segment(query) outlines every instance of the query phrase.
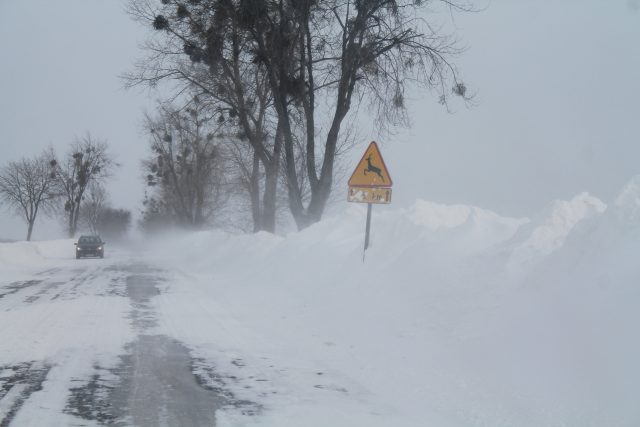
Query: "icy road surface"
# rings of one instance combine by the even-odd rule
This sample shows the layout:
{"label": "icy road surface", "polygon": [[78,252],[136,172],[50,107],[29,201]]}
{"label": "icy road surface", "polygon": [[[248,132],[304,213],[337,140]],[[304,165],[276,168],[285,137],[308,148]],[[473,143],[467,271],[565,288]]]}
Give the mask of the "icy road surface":
{"label": "icy road surface", "polygon": [[224,406],[234,405],[245,411],[256,411],[251,402],[235,400],[232,393],[224,389],[224,379],[215,377],[215,367],[194,359],[184,344],[155,330],[160,321],[170,325],[173,319],[160,319],[152,304],[153,298],[162,298],[163,272],[140,263],[121,260],[117,261],[101,260],[79,260],[60,267],[42,271],[27,279],[0,283],[0,340],[2,351],[0,361],[0,426],[119,425],[152,426],[215,426],[215,411]]}

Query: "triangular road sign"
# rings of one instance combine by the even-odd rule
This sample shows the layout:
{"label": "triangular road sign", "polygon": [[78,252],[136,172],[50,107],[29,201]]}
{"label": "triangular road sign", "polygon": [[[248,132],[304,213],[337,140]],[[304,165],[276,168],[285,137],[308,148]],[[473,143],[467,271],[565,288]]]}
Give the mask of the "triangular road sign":
{"label": "triangular road sign", "polygon": [[348,182],[348,186],[371,187],[392,187],[392,180],[381,155],[376,142],[371,142],[357,166]]}

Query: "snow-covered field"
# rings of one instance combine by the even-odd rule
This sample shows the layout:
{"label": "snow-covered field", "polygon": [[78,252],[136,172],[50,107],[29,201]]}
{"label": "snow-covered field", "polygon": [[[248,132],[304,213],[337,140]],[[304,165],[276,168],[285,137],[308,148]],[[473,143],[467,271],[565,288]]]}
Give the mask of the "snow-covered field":
{"label": "snow-covered field", "polygon": [[[164,235],[135,248],[136,252],[117,250],[104,260],[87,261],[101,270],[134,260],[158,268],[160,294],[149,301],[157,320],[152,332],[175,338],[188,347],[194,360],[213,368],[237,398],[258,404],[257,416],[237,406],[218,411],[218,426],[272,426],[276,427],[377,426],[511,426],[640,426],[637,398],[640,381],[640,345],[637,328],[640,323],[640,177],[636,177],[608,205],[586,193],[552,204],[547,212],[528,218],[507,218],[479,208],[461,205],[446,206],[418,200],[410,209],[376,208],[373,219],[373,245],[362,262],[362,244],[366,209],[357,205],[304,231],[281,237],[267,234],[238,235],[216,232]],[[88,348],[101,355],[100,366],[109,366],[135,334],[118,296],[94,296],[101,284],[98,279],[84,297],[70,302],[45,344],[19,341],[31,318],[38,318],[37,306],[0,313],[0,366],[24,360],[45,360],[56,365],[71,348]],[[78,265],[67,254],[70,241],[0,244],[0,272],[3,284],[50,268],[68,272]],[[75,326],[61,319],[90,313],[94,324]],[[74,362],[88,369],[92,362],[81,358]],[[105,310],[104,298],[115,299]],[[47,413],[42,407],[31,414]]]}

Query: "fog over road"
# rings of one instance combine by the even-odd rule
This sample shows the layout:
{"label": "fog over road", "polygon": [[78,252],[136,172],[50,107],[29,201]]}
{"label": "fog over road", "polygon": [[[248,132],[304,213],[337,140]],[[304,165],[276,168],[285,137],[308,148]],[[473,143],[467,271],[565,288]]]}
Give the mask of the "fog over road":
{"label": "fog over road", "polygon": [[[225,380],[215,374],[215,366],[193,358],[188,347],[179,341],[154,330],[158,322],[171,323],[172,319],[161,319],[153,308],[152,301],[162,296],[162,285],[167,281],[161,270],[124,258],[113,260],[81,260],[63,267],[46,270],[28,279],[7,283],[0,280],[0,344],[0,426],[59,425],[216,426],[215,411],[224,406],[234,405],[246,412],[257,411],[256,405],[247,401],[238,401],[224,386]],[[20,347],[30,349],[31,357],[16,361],[10,350]]]}

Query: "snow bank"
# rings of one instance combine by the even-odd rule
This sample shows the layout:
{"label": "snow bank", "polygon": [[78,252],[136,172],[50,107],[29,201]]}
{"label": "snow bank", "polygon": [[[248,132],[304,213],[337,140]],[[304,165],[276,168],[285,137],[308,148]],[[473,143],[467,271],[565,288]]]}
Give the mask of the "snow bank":
{"label": "snow bank", "polygon": [[542,258],[546,257],[561,247],[575,226],[587,219],[601,214],[606,210],[606,206],[603,202],[587,193],[582,193],[567,201],[556,201],[551,208],[549,214],[542,224],[537,225],[525,239],[515,247],[511,256],[509,267],[512,272],[526,270]]}
{"label": "snow bank", "polygon": [[5,276],[11,272],[30,272],[36,270],[43,270],[48,267],[55,264],[58,260],[71,258],[74,254],[73,240],[65,239],[66,240],[43,241],[26,242],[24,241],[8,243],[0,243],[0,270]]}
{"label": "snow bank", "polygon": [[[635,326],[640,323],[640,262],[640,177],[635,177],[609,206],[587,193],[553,203],[544,214],[530,218],[510,218],[472,206],[442,205],[420,200],[408,209],[375,208],[372,226],[372,245],[363,263],[362,250],[366,208],[352,204],[340,215],[329,218],[301,232],[279,237],[265,233],[238,236],[218,231],[167,235],[152,240],[140,254],[165,270],[167,281],[154,306],[160,318],[180,321],[160,322],[157,331],[179,339],[191,348],[195,358],[215,367],[217,375],[235,380],[227,384],[238,398],[261,403],[263,409],[260,417],[248,417],[230,408],[220,414],[218,426],[409,426],[616,426],[640,426],[640,416],[635,399],[640,378],[640,347]],[[0,244],[0,267],[45,264],[53,257],[66,257],[69,241]]]}
{"label": "snow bank", "polygon": [[[640,253],[640,179],[635,178],[610,207],[587,193],[553,204],[545,215],[538,218],[509,218],[475,207],[418,201],[409,209],[375,208],[372,226],[372,247],[362,263],[365,208],[351,205],[342,215],[329,218],[301,232],[281,237],[264,234],[236,236],[216,231],[177,236],[155,244],[154,257],[162,257],[164,265],[181,269],[166,305],[159,307],[169,315],[178,315],[179,307],[196,297],[205,308],[192,310],[189,323],[206,322],[206,310],[213,310],[235,327],[225,332],[220,325],[204,330],[173,327],[170,332],[222,367],[226,365],[220,347],[234,348],[233,353],[252,358],[244,369],[279,386],[277,395],[261,387],[236,390],[242,397],[267,402],[264,416],[253,420],[256,425],[299,426],[302,415],[306,426],[411,426],[422,425],[458,426],[639,425],[640,417],[633,400],[640,373],[636,361],[640,354],[634,327],[640,321],[638,284],[640,269],[636,254]],[[249,425],[247,420],[229,413],[221,415],[221,425]]]}

